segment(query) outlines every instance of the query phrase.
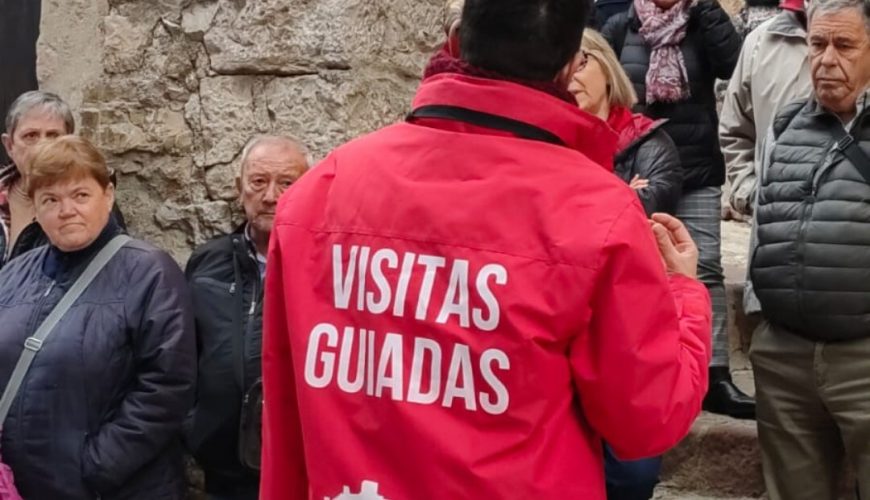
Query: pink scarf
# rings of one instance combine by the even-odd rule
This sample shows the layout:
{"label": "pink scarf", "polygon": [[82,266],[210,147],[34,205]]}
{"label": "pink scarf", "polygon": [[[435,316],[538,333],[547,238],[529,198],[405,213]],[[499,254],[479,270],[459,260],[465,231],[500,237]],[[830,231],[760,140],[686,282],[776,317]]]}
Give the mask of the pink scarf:
{"label": "pink scarf", "polygon": [[680,45],[686,36],[690,7],[694,4],[694,0],[680,0],[668,10],[662,10],[651,0],[634,0],[634,7],[641,24],[639,32],[644,41],[651,49],[650,64],[646,77],[646,103],[663,102],[678,102],[690,96],[686,67]]}

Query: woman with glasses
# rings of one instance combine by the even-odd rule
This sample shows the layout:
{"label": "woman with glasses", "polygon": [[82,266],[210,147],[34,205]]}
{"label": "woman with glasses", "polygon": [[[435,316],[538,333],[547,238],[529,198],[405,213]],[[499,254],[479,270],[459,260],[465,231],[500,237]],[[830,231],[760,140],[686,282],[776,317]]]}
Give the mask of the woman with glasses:
{"label": "woman with glasses", "polygon": [[[647,214],[659,212],[673,212],[680,195],[682,172],[678,153],[672,140],[662,128],[664,121],[656,121],[630,111],[637,99],[628,77],[620,66],[615,54],[603,37],[595,31],[587,29],[584,33],[581,47],[582,65],[573,76],[569,89],[581,109],[606,121],[619,135],[618,152],[614,160],[615,173],[635,190]],[[609,447],[605,446],[606,483],[608,500],[646,500],[651,498],[658,480],[661,464],[661,457],[624,462],[617,459]]]}
{"label": "woman with glasses", "polygon": [[584,62],[573,78],[569,88],[581,109],[606,121],[619,135],[618,152],[614,160],[615,173],[623,179],[636,191],[647,214],[658,212],[673,213],[680,195],[682,174],[678,152],[672,140],[662,128],[664,120],[655,121],[643,115],[631,113],[631,108],[638,100],[627,76],[620,66],[614,52],[599,33],[587,29],[584,33],[581,49]]}
{"label": "woman with glasses", "polygon": [[716,0],[633,0],[628,10],[611,18],[602,29],[602,34],[614,49],[640,100],[634,109],[654,119],[669,119],[663,127],[676,143],[684,173],[683,188],[675,215],[684,222],[700,252],[699,277],[709,290],[713,305],[713,353],[709,375],[709,390],[704,402],[704,410],[737,418],[754,419],[756,402],[733,384],[729,368],[726,299],[721,257],[721,198],[725,175],[725,166],[718,139],[718,116],[714,85],[716,79],[730,80],[740,54],[741,39],[729,17]]}

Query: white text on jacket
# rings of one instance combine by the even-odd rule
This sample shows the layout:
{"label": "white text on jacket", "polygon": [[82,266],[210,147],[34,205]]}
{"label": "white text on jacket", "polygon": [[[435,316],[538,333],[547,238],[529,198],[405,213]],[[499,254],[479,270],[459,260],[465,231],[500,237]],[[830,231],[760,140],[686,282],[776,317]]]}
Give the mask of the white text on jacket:
{"label": "white text on jacket", "polygon": [[[340,326],[322,322],[311,329],[306,353],[304,375],[308,386],[320,389],[334,386],[344,392],[354,394],[363,392],[368,396],[427,405],[438,404],[448,408],[457,406],[498,416],[508,409],[510,396],[507,388],[497,375],[510,369],[510,360],[504,351],[491,347],[478,353],[464,343],[391,332],[383,334],[364,327]],[[482,335],[497,329],[500,319],[500,307],[493,289],[507,284],[508,275],[504,266],[492,263],[481,266],[472,280],[470,261],[406,252],[401,257],[392,249],[373,250],[365,246],[350,246],[346,261],[342,245],[333,245],[332,265],[334,301],[336,310],[354,310],[375,315],[388,314],[398,318],[406,317],[406,301],[411,305],[407,313],[424,325],[429,322],[444,325],[450,322],[464,329],[476,329]],[[433,303],[433,290],[438,292]]]}

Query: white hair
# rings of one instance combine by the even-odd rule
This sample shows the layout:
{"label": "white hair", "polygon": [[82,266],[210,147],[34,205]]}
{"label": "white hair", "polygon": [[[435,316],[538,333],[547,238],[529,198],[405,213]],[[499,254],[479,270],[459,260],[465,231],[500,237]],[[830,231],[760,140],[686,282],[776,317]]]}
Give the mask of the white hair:
{"label": "white hair", "polygon": [[6,132],[12,136],[23,116],[33,110],[40,109],[60,119],[64,122],[66,134],[73,134],[75,131],[75,121],[71,110],[68,104],[56,94],[42,91],[35,90],[23,93],[12,103],[6,116],[5,123]]}
{"label": "white hair", "polygon": [[809,2],[809,9],[807,13],[807,18],[811,24],[813,17],[820,13],[827,13],[850,9],[854,9],[860,12],[864,18],[864,22],[867,33],[870,35],[870,0],[813,0]]}
{"label": "white hair", "polygon": [[279,144],[288,146],[297,149],[305,160],[307,166],[309,163],[309,154],[307,149],[302,142],[294,137],[287,135],[268,135],[264,134],[252,137],[245,146],[242,151],[240,163],[240,174],[243,172],[251,153],[257,146],[265,144]]}

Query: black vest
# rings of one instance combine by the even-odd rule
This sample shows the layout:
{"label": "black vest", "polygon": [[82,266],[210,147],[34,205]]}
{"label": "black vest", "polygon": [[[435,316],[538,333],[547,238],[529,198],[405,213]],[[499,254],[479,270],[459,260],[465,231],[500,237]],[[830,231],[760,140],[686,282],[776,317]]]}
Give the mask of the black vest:
{"label": "black vest", "polygon": [[[754,289],[761,303],[764,316],[770,321],[815,341],[843,341],[870,337],[870,186],[841,151],[836,149],[836,141],[843,132],[843,125],[836,117],[821,110],[817,103],[811,101],[787,106],[774,121],[775,142],[768,167],[759,181],[757,215],[758,244],[751,259],[751,276]],[[851,132],[864,152],[870,154],[870,109],[866,109],[853,125]]]}

